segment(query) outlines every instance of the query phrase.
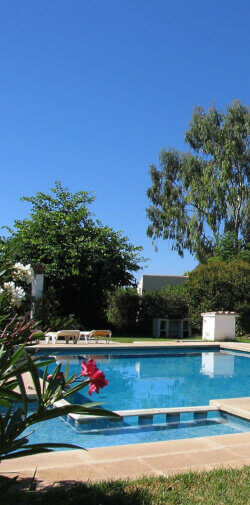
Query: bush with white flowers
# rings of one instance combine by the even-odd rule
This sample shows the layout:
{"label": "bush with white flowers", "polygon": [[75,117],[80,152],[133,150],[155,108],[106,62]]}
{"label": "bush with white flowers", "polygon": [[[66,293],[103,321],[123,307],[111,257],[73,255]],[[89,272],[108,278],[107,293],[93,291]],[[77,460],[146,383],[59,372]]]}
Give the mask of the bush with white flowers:
{"label": "bush with white flowers", "polygon": [[32,268],[30,264],[26,265],[21,264],[23,263],[18,262],[13,265],[13,277],[18,280],[20,280],[26,283],[26,284],[30,284],[32,281],[32,280],[34,273]]}
{"label": "bush with white flowers", "polygon": [[22,301],[25,297],[25,292],[23,288],[19,286],[16,286],[14,282],[12,281],[8,281],[10,282],[5,282],[3,285],[3,292],[4,290],[9,294],[10,298],[10,303],[15,306],[19,307],[21,305]]}
{"label": "bush with white flowers", "polygon": [[16,263],[10,268],[8,268],[1,272],[0,280],[2,281],[2,285],[0,287],[0,295],[7,297],[10,305],[14,307],[20,307],[26,295],[24,287],[20,286],[19,283],[31,284],[32,280],[34,274],[31,265],[24,265],[20,263]]}

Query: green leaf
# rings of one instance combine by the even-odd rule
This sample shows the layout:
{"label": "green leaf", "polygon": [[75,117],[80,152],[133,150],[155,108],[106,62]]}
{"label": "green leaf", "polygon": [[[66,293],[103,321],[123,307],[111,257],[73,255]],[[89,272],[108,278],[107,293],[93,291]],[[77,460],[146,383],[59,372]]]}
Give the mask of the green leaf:
{"label": "green leaf", "polygon": [[98,415],[110,417],[119,417],[119,415],[107,410],[103,409],[97,409],[88,407],[84,407],[80,405],[74,405],[68,405],[60,407],[55,407],[50,410],[46,410],[39,412],[33,414],[27,418],[27,426],[43,421],[46,421],[55,418],[67,415],[70,413],[76,413],[78,414],[98,416]]}
{"label": "green leaf", "polygon": [[7,454],[1,457],[2,460],[10,459],[33,455],[46,452],[47,453],[52,452],[52,449],[62,447],[74,449],[79,449],[86,450],[82,447],[77,445],[72,444],[60,443],[46,443],[42,444],[29,444],[26,449],[11,453],[12,454]]}
{"label": "green leaf", "polygon": [[64,392],[63,397],[65,398],[73,394],[87,386],[90,382],[90,380],[86,381],[83,381],[79,384],[77,384],[74,386],[70,388]]}
{"label": "green leaf", "polygon": [[24,383],[23,379],[21,375],[18,375],[17,378],[21,394],[21,397],[24,410],[24,414],[26,417],[27,413],[28,405],[28,400]]}
{"label": "green leaf", "polygon": [[42,392],[42,396],[44,397],[46,389],[47,381],[47,375],[48,369],[48,365],[46,365],[44,370],[43,379]]}
{"label": "green leaf", "polygon": [[24,352],[26,345],[26,343],[25,343],[18,349],[17,350],[13,355],[10,360],[9,365],[11,367],[18,361]]}
{"label": "green leaf", "polygon": [[33,382],[37,397],[38,403],[41,404],[42,402],[42,394],[41,390],[40,379],[38,373],[37,368],[33,362],[29,357],[27,357],[28,363],[28,370],[30,373],[32,377]]}

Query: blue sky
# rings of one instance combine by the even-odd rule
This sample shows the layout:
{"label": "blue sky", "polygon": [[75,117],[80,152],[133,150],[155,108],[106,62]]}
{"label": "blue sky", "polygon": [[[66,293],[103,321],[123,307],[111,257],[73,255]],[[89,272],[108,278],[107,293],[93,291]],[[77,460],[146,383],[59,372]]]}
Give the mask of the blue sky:
{"label": "blue sky", "polygon": [[171,244],[159,240],[157,254],[146,234],[147,222],[145,210],[148,204],[146,189],[150,186],[149,165],[157,162],[159,150],[172,146],[181,150],[186,149],[183,138],[195,104],[207,109],[213,102],[221,111],[236,98],[249,105],[249,27],[250,5],[248,0],[189,0],[51,0],[0,0],[0,142],[1,189],[0,194],[1,217],[0,225],[12,225],[14,220],[27,217],[30,206],[19,201],[20,197],[33,195],[38,191],[49,192],[55,180],[59,180],[72,191],[84,190],[95,192],[97,198],[91,209],[103,223],[124,232],[133,244],[144,246],[143,255],[151,259],[144,273],[178,275],[195,267],[196,261],[188,253],[182,260],[171,248]]}

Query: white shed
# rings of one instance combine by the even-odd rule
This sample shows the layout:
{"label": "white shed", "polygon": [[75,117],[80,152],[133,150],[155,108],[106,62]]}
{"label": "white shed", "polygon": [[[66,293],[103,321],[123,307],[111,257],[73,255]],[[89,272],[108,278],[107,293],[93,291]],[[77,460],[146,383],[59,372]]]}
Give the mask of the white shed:
{"label": "white shed", "polygon": [[224,341],[225,340],[235,340],[235,323],[238,316],[235,312],[219,311],[217,312],[212,312],[202,313],[201,315],[203,319],[202,334],[202,339],[211,341],[218,340]]}

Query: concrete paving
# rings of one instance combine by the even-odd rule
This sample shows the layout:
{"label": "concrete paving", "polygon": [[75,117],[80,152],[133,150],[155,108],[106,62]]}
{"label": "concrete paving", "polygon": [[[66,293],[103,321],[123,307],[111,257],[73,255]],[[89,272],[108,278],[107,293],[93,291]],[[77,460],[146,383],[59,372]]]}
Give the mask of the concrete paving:
{"label": "concrete paving", "polygon": [[104,342],[100,341],[96,344],[91,343],[87,344],[81,341],[80,344],[75,344],[71,341],[67,344],[63,341],[59,341],[55,344],[46,344],[42,341],[38,344],[31,347],[35,349],[44,349],[53,350],[74,348],[78,353],[78,350],[104,349],[106,350],[114,348],[128,348],[143,347],[147,348],[162,347],[198,347],[202,346],[208,347],[212,347],[216,346],[227,349],[250,352],[250,343],[230,342],[215,342],[199,340],[187,340],[157,341],[150,338],[144,341],[135,341],[132,343],[120,343],[112,341],[108,344]]}

